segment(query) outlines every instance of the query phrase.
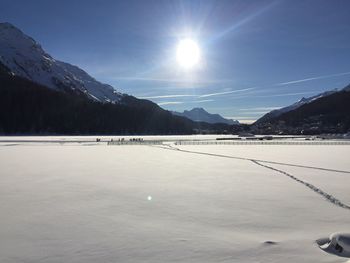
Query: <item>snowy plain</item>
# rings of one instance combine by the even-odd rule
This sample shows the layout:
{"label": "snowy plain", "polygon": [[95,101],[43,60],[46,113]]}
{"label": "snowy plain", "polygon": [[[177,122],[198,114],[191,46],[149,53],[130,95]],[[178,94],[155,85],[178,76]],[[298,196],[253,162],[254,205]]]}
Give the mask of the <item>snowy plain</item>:
{"label": "snowy plain", "polygon": [[[49,143],[47,137],[36,138],[45,143],[22,142],[14,143],[14,137],[2,137],[0,145],[0,262],[13,263],[22,262],[49,263],[70,262],[75,263],[106,262],[346,262],[347,259],[327,254],[317,247],[315,240],[335,232],[350,232],[350,210],[331,202],[317,192],[281,173],[252,162],[256,160],[268,161],[259,163],[283,171],[328,193],[344,204],[350,205],[350,145],[175,145],[168,141],[169,146],[130,145],[114,146],[95,142],[95,137],[74,139],[89,142],[73,143],[71,137],[64,138],[68,143]],[[166,137],[170,141],[175,137]]]}

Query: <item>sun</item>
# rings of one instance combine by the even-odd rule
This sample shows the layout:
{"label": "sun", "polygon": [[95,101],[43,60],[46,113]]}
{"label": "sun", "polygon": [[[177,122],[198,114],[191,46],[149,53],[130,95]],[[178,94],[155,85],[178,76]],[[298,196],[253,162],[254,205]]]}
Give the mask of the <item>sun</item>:
{"label": "sun", "polygon": [[177,47],[176,58],[178,63],[182,68],[187,69],[191,69],[199,63],[200,59],[200,48],[196,41],[195,41],[191,39],[183,39],[178,43]]}

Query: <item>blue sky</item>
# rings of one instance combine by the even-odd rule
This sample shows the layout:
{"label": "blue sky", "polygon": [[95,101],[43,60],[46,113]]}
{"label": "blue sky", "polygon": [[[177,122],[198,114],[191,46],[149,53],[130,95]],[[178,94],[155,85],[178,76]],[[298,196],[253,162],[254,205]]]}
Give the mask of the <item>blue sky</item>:
{"label": "blue sky", "polygon": [[[100,81],[111,84],[120,91],[139,97],[150,99],[166,109],[180,111],[201,106],[210,112],[245,121],[253,121],[272,109],[288,105],[302,98],[314,95],[323,91],[346,86],[350,83],[350,0],[270,0],[170,1],[129,1],[106,0],[102,1],[77,0],[73,1],[23,0],[0,0],[0,18],[2,22],[10,22],[38,41],[46,51],[56,58],[79,66]],[[195,70],[185,70],[176,63],[176,45],[182,38],[194,38],[201,48],[201,62]]]}

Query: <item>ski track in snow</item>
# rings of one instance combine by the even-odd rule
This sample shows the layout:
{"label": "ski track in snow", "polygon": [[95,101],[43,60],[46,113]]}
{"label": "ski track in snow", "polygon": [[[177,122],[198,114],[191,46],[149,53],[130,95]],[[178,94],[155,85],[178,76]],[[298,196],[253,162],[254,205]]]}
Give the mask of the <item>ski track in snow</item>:
{"label": "ski track in snow", "polygon": [[315,186],[314,185],[300,179],[282,170],[266,165],[254,160],[250,160],[255,164],[266,168],[277,172],[282,174],[299,183],[304,185],[316,193],[322,196],[328,201],[342,208],[350,210],[350,206],[347,205],[342,202],[338,199],[319,188]]}
{"label": "ski track in snow", "polygon": [[254,159],[239,157],[230,156],[203,152],[192,151],[180,149],[171,145],[164,146],[151,146],[156,147],[168,150],[180,151],[181,152],[197,154],[218,157],[235,159],[249,161],[259,166],[266,168],[284,175],[293,180],[307,187],[311,190],[320,195],[327,201],[341,208],[345,209],[350,210],[350,206],[344,203],[335,197],[331,195],[314,185],[300,179],[291,174],[268,165],[262,164],[263,163],[271,163],[306,168],[323,170],[327,171],[336,172],[350,173],[350,172],[330,169],[325,168],[311,167],[299,165],[294,165],[281,163]]}

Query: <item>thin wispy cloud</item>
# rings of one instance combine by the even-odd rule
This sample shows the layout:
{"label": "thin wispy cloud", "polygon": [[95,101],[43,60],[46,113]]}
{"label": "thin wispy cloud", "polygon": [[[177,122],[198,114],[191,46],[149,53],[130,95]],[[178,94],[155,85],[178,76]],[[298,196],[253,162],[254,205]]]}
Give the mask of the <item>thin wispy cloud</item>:
{"label": "thin wispy cloud", "polygon": [[[256,88],[246,88],[248,89],[233,90],[224,92],[212,93],[199,95],[187,94],[175,94],[163,95],[145,96],[138,96],[138,98],[143,99],[160,99],[173,98],[190,97],[205,98],[214,96],[218,96],[223,95],[230,94],[234,93],[247,91],[255,89]],[[199,100],[195,102],[205,102],[212,101],[214,100]]]}
{"label": "thin wispy cloud", "polygon": [[212,102],[216,100],[211,99],[207,99],[209,100],[203,100],[191,101],[194,103],[199,103]]}
{"label": "thin wispy cloud", "polygon": [[202,98],[216,96],[230,94],[240,92],[247,91],[255,89],[256,88],[248,88],[244,89],[234,90],[223,92],[212,93],[200,95],[199,98]]}
{"label": "thin wispy cloud", "polygon": [[268,95],[260,95],[254,97],[277,97],[294,96],[301,95],[314,94],[318,92],[316,91],[311,91],[307,92],[303,92],[289,93],[276,94]]}
{"label": "thin wispy cloud", "polygon": [[268,95],[256,95],[252,94],[239,96],[233,96],[229,98],[231,99],[238,99],[255,97],[262,98],[277,97],[281,97],[296,96],[301,95],[314,94],[318,92],[316,91],[311,91],[309,92],[305,92],[287,93],[274,94]]}
{"label": "thin wispy cloud", "polygon": [[[183,98],[183,101],[167,101],[158,103],[158,105],[167,105],[186,104],[190,104],[210,102],[215,101],[210,99],[204,99],[216,96],[222,96],[232,94],[232,96],[225,96],[225,98],[232,99],[241,99],[253,97],[260,98],[283,97],[297,96],[304,95],[314,94],[321,91],[292,92],[264,95],[264,93],[269,92],[276,92],[276,90],[274,89],[278,86],[285,86],[303,82],[311,81],[315,80],[335,77],[339,76],[350,75],[350,72],[344,72],[340,73],[307,78],[274,84],[271,86],[275,88],[265,89],[257,89],[257,87],[218,92],[208,93],[199,95],[189,94],[168,94],[164,95],[142,96],[138,98],[145,99],[160,99]],[[253,108],[239,109],[240,112],[247,112],[249,111],[256,114],[260,114],[282,107],[257,107]],[[148,80],[169,81],[169,79],[150,79]],[[186,98],[193,98],[199,100],[186,100]],[[242,93],[240,94],[234,94],[236,93]]]}
{"label": "thin wispy cloud", "polygon": [[212,79],[206,80],[200,79],[202,80],[190,79],[168,78],[162,78],[142,77],[138,77],[127,76],[123,77],[114,77],[111,79],[116,80],[136,81],[156,82],[165,82],[172,83],[191,84],[207,84],[224,83],[228,83],[233,81],[229,79]]}
{"label": "thin wispy cloud", "polygon": [[170,102],[166,102],[156,103],[160,106],[165,105],[170,105],[183,104],[183,102],[179,101],[168,101]]}
{"label": "thin wispy cloud", "polygon": [[166,95],[152,96],[139,97],[137,98],[144,99],[156,99],[171,98],[188,97],[196,97],[197,95],[181,94],[174,94],[170,95]]}
{"label": "thin wispy cloud", "polygon": [[210,100],[202,100],[186,101],[171,101],[156,103],[160,106],[164,105],[168,105],[185,104],[192,104],[201,103],[212,102],[216,100],[208,99]]}
{"label": "thin wispy cloud", "polygon": [[[207,98],[207,97],[223,95],[232,93],[232,91],[228,92],[215,93],[209,94],[199,95],[177,94],[167,95],[151,96],[143,97],[139,97],[137,98],[144,99],[159,99],[180,98],[192,97],[203,98]],[[256,93],[252,93],[236,96],[230,97],[230,99],[237,99],[251,97],[281,97],[296,96],[301,95],[314,94],[318,92],[316,91],[311,91],[307,92],[285,93],[278,94],[264,95],[253,95]],[[160,105],[181,104],[190,103],[199,103],[210,102],[215,101],[212,99],[207,99],[203,100],[183,101],[177,101],[173,103],[168,101],[166,102],[161,102],[162,104],[157,103]],[[258,111],[265,110],[271,110],[280,108],[282,107],[255,107],[257,108],[244,109],[247,110],[260,110]],[[249,89],[244,89],[247,90]],[[244,90],[239,90],[242,91]]]}
{"label": "thin wispy cloud", "polygon": [[350,72],[344,72],[342,73],[338,73],[329,75],[325,75],[321,76],[307,78],[296,80],[285,82],[274,84],[277,86],[281,86],[293,84],[304,82],[316,80],[322,79],[331,78],[339,76],[350,75]]}
{"label": "thin wispy cloud", "polygon": [[[110,79],[117,80],[139,81],[160,82],[178,83],[187,84],[206,84],[225,83],[229,83],[233,81],[232,79],[224,79],[194,80],[190,79],[168,78],[160,78],[144,77],[123,76],[119,77],[114,77]],[[316,76],[302,79],[294,80],[272,84],[270,85],[275,86],[281,86],[300,83],[305,82],[322,79],[337,77],[346,75],[350,75],[350,72],[341,72],[343,73],[338,73],[327,75]]]}

